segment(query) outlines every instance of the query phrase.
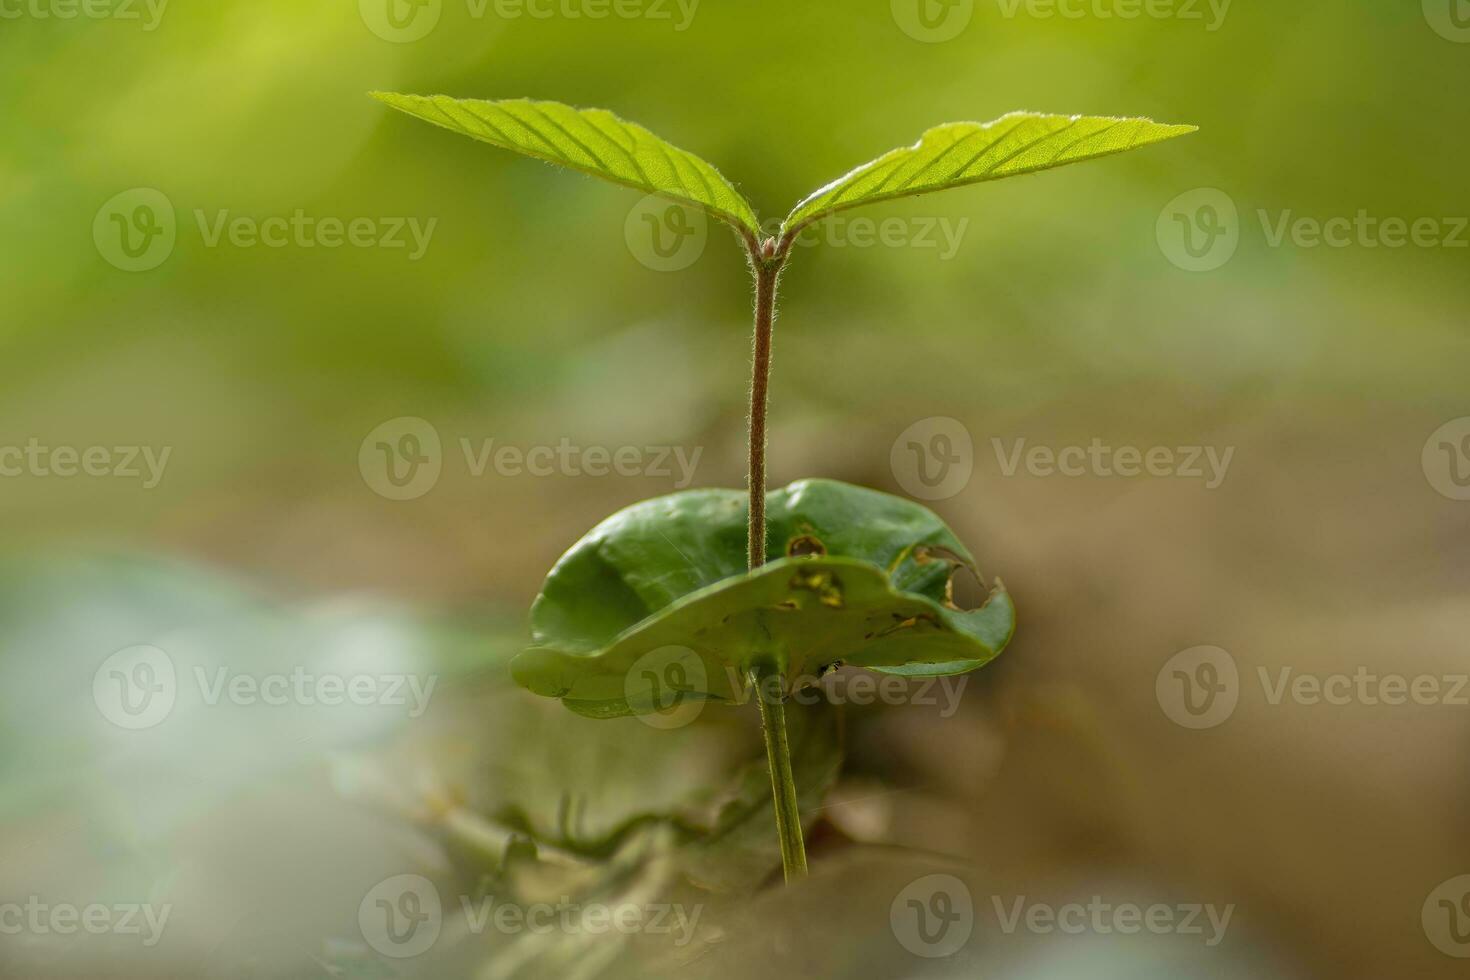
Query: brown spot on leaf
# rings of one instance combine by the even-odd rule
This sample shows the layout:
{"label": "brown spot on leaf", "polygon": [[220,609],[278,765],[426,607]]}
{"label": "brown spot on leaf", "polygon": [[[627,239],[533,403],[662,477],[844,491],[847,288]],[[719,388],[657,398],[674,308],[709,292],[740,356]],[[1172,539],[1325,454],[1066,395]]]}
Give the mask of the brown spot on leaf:
{"label": "brown spot on leaf", "polygon": [[794,576],[790,583],[789,588],[815,592],[820,603],[830,608],[842,608],[844,604],[843,590],[841,584],[829,571],[803,571]]}
{"label": "brown spot on leaf", "polygon": [[786,556],[791,557],[797,557],[814,555],[819,556],[824,556],[828,553],[826,547],[816,536],[809,534],[804,534],[791,538],[786,545]]}

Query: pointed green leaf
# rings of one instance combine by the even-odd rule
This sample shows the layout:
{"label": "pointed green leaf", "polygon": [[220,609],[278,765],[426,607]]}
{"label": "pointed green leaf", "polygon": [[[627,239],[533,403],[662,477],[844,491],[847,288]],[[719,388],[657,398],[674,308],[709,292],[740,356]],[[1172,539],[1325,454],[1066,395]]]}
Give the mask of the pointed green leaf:
{"label": "pointed green leaf", "polygon": [[577,109],[558,102],[523,99],[491,101],[375,92],[371,95],[390,106],[434,124],[496,146],[694,206],[752,236],[759,236],[759,223],[751,206],[712,165],[603,109]]}
{"label": "pointed green leaf", "polygon": [[598,525],[557,563],[532,609],[533,646],[511,662],[514,679],[537,694],[561,698],[571,710],[597,718],[660,711],[669,706],[650,685],[666,674],[683,686],[673,690],[679,701],[739,701],[749,696],[742,682],[756,659],[776,661],[790,682],[810,679],[837,662],[915,677],[959,673],[983,666],[1005,647],[1014,629],[1014,608],[998,582],[984,605],[974,610],[959,610],[950,599],[950,581],[958,568],[975,569],[970,554],[936,515],[912,501],[830,480],[805,480],[767,495],[768,550],[783,557],[753,571],[745,571],[746,494],[740,490],[692,490],[638,503]]}
{"label": "pointed green leaf", "polygon": [[838,211],[879,201],[921,194],[967,184],[1024,174],[1133,149],[1196,131],[1196,126],[1159,124],[1148,119],[1050,115],[1016,112],[986,124],[970,122],[949,123],[928,130],[915,145],[894,149],[823,187],[798,204],[783,224],[783,233],[789,236],[808,224]]}

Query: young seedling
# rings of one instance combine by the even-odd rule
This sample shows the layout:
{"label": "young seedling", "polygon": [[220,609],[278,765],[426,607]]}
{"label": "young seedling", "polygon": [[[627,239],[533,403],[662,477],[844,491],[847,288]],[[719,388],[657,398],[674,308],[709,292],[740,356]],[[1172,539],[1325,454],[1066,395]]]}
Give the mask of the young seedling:
{"label": "young seedling", "polygon": [[764,234],[752,207],[712,165],[609,112],[531,100],[490,101],[373,93],[391,107],[472,138],[698,208],[732,227],[746,250],[754,279],[755,301],[747,490],[695,489],[635,504],[602,522],[557,561],[530,612],[534,645],[512,661],[516,682],[585,715],[606,719],[706,701],[741,702],[753,687],[760,708],[785,878],[790,881],[807,870],[786,730],[785,704],[794,683],[843,663],[914,678],[974,671],[1002,652],[1015,628],[1015,609],[998,577],[982,607],[963,611],[952,602],[952,578],[961,567],[977,574],[971,554],[935,514],[910,501],[830,480],[805,480],[767,494],[765,458],[771,343],[778,282],[798,233],[816,221],[853,207],[1042,170],[1133,149],[1192,132],[1196,128],[1141,119],[1012,113],[990,123],[946,123],[827,184],[798,204],[771,237]]}

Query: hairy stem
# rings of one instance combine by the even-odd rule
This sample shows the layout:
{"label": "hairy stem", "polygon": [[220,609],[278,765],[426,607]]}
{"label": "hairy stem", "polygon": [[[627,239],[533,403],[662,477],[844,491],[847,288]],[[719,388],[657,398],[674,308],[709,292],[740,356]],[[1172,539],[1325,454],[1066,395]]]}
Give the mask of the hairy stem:
{"label": "hairy stem", "polygon": [[752,570],[763,565],[766,559],[765,499],[766,489],[766,429],[772,338],[776,295],[781,263],[757,251],[751,257],[754,268],[756,292],[749,418],[748,487],[749,499],[748,522],[748,564]]}
{"label": "hairy stem", "polygon": [[783,676],[775,666],[761,665],[751,672],[759,706],[772,787],[774,807],[785,881],[789,884],[808,872],[798,800],[792,769],[785,713]]}
{"label": "hairy stem", "polygon": [[[768,239],[761,243],[750,242],[750,256],[754,272],[756,292],[749,422],[748,491],[748,564],[753,570],[766,562],[766,427],[772,339],[776,295],[780,273],[789,251],[786,243]],[[760,710],[785,880],[789,883],[807,873],[807,865],[796,789],[792,768],[786,722],[782,672],[776,665],[762,664],[751,671]]]}

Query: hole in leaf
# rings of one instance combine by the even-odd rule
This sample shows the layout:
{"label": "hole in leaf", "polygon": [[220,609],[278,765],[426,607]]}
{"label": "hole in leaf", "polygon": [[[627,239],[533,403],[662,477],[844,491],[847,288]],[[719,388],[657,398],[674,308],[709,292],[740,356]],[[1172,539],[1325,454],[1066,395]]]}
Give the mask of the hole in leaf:
{"label": "hole in leaf", "polygon": [[914,558],[917,563],[924,564],[933,561],[941,561],[958,566],[967,564],[966,559],[950,549],[943,546],[933,545],[920,545],[914,548]]}
{"label": "hole in leaf", "polygon": [[789,557],[795,557],[813,555],[824,556],[828,553],[825,545],[813,535],[805,534],[793,538],[788,541],[785,554]]}
{"label": "hole in leaf", "polygon": [[946,588],[946,598],[949,604],[958,609],[969,611],[983,606],[989,598],[989,590],[974,569],[966,565],[959,565],[952,568]]}
{"label": "hole in leaf", "polygon": [[974,610],[984,605],[989,599],[989,589],[969,561],[950,549],[936,545],[921,545],[914,549],[914,559],[919,565],[941,560],[950,566],[945,588],[945,603],[952,608],[964,611]]}

